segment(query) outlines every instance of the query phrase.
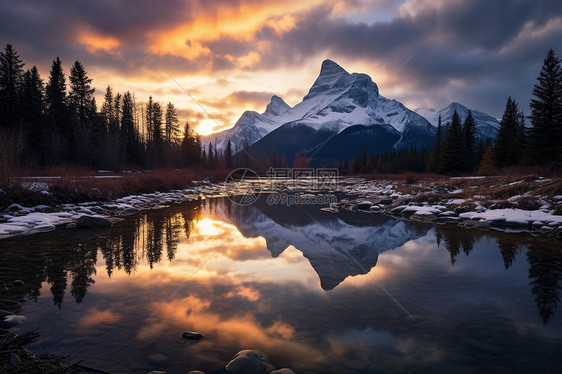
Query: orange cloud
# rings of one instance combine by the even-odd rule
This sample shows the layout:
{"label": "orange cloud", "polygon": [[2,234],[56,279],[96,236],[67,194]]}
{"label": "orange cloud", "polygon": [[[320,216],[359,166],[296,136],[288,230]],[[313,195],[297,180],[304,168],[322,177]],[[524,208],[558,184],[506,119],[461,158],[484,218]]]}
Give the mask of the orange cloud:
{"label": "orange cloud", "polygon": [[95,53],[101,50],[107,52],[111,53],[115,53],[116,48],[120,47],[121,43],[118,39],[111,37],[102,36],[92,32],[88,31],[83,31],[78,34],[77,39],[79,43],[86,47],[87,51],[91,53]]}
{"label": "orange cloud", "polygon": [[115,324],[121,320],[121,315],[114,312],[109,309],[104,310],[100,310],[95,307],[88,309],[87,313],[90,313],[86,316],[81,318],[78,322],[82,327],[87,328],[91,328],[103,324]]}
{"label": "orange cloud", "polygon": [[[157,31],[149,34],[149,51],[154,54],[163,55],[168,54],[192,59],[208,55],[211,51],[204,46],[205,42],[215,41],[225,37],[240,41],[250,42],[254,40],[256,33],[266,27],[270,27],[278,34],[282,34],[294,28],[297,22],[294,15],[308,10],[323,2],[319,0],[304,1],[296,0],[286,0],[255,3],[251,2],[236,6],[232,5],[219,5],[217,9],[206,13],[202,8],[202,13],[192,22],[180,25],[175,25],[167,30]],[[248,63],[247,58],[239,62],[244,67]],[[253,62],[257,56],[253,55],[249,59]],[[287,15],[289,9],[293,12]]]}

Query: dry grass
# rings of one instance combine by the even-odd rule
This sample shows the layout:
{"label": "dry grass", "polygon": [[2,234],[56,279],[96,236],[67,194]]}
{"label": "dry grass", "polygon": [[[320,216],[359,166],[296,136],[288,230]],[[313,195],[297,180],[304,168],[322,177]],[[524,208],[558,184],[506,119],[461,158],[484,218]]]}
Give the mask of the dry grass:
{"label": "dry grass", "polygon": [[[214,170],[188,169],[166,169],[140,172],[118,173],[105,173],[97,174],[91,170],[69,167],[65,168],[50,169],[43,173],[42,179],[35,179],[21,176],[11,178],[9,183],[3,183],[0,187],[4,193],[0,193],[0,210],[15,202],[28,206],[43,204],[54,205],[64,203],[76,203],[88,201],[107,201],[124,196],[144,193],[161,192],[177,189],[184,189],[193,186],[193,180],[208,179],[212,181],[223,181],[230,171],[221,169]],[[49,195],[22,187],[22,182],[41,182],[49,184]]]}

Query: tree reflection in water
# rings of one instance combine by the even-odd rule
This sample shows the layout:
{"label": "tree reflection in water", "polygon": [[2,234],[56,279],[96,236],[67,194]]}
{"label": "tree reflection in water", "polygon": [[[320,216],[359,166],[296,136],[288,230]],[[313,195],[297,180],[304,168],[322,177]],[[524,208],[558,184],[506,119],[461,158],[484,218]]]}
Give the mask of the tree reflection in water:
{"label": "tree reflection in water", "polygon": [[93,277],[96,273],[96,266],[99,250],[105,262],[107,274],[111,277],[115,269],[125,271],[128,275],[134,272],[139,261],[146,259],[151,267],[162,260],[162,253],[165,246],[167,259],[171,261],[175,258],[182,228],[187,238],[200,216],[200,203],[197,201],[161,211],[135,215],[108,230],[101,231],[89,230],[58,230],[52,233],[38,234],[25,238],[25,248],[19,243],[23,238],[13,238],[0,241],[0,284],[7,284],[16,279],[22,279],[25,283],[24,287],[10,289],[10,297],[19,301],[31,300],[36,301],[40,295],[40,291],[43,281],[49,285],[54,303],[60,310],[70,281],[70,293],[76,303],[81,303],[86,296],[88,290],[95,282]]}
{"label": "tree reflection in water", "polygon": [[451,264],[455,264],[461,248],[467,256],[472,250],[474,242],[478,239],[486,237],[494,238],[500,251],[506,271],[512,266],[518,253],[522,254],[526,253],[526,257],[529,267],[528,271],[532,295],[533,295],[542,320],[546,324],[554,314],[560,299],[560,292],[562,288],[562,251],[557,242],[530,238],[526,235],[520,235],[512,233],[494,232],[489,232],[477,230],[464,230],[453,227],[446,228],[436,227],[435,232],[438,245],[444,240],[445,247],[450,254]]}
{"label": "tree reflection in water", "polygon": [[[228,199],[212,199],[192,202],[169,208],[135,215],[107,230],[63,230],[21,238],[13,238],[0,241],[0,286],[20,278],[26,285],[11,290],[11,296],[19,301],[30,300],[37,301],[43,282],[47,283],[54,303],[58,308],[62,307],[66,291],[70,286],[70,294],[77,304],[82,302],[93,284],[99,252],[105,263],[106,272],[110,278],[115,271],[122,271],[129,275],[134,274],[139,264],[145,260],[152,268],[162,261],[174,261],[181,238],[189,237],[194,227],[200,219],[202,209],[213,215],[218,210],[243,232],[240,224],[245,219],[245,225],[252,224],[246,219],[252,217],[253,210],[263,209],[255,206],[241,207],[232,205]],[[547,323],[554,315],[560,299],[562,272],[562,253],[557,242],[536,239],[526,235],[499,232],[462,229],[456,227],[436,226],[435,231],[436,245],[449,251],[451,266],[457,265],[462,251],[467,256],[471,254],[477,241],[487,239],[496,242],[506,270],[510,269],[518,257],[528,262],[528,274],[530,289],[543,322]],[[268,214],[268,218],[287,227],[309,225],[311,220],[328,228],[335,220],[342,218],[336,215],[318,218],[314,213],[298,217],[277,210]],[[345,218],[349,225],[362,226],[374,223],[375,215],[367,216],[361,213],[351,214]],[[252,231],[254,235],[260,235],[259,226],[244,228]],[[291,219],[291,225],[287,225],[286,219]]]}

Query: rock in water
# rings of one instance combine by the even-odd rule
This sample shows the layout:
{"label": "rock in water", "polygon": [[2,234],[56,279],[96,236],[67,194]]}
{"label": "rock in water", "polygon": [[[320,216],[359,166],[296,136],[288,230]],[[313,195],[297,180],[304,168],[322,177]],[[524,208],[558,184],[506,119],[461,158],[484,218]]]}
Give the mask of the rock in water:
{"label": "rock in water", "polygon": [[263,374],[267,371],[268,364],[266,356],[261,351],[255,350],[244,350],[237,353],[234,357],[226,366],[226,370],[228,374]]}
{"label": "rock in water", "polygon": [[204,335],[200,333],[187,331],[183,333],[182,332],[181,338],[185,340],[198,340],[204,337]]}
{"label": "rock in water", "polygon": [[106,218],[98,216],[93,216],[83,215],[78,218],[76,225],[79,228],[104,228],[112,226],[112,222]]}
{"label": "rock in water", "polygon": [[25,319],[25,317],[20,315],[5,315],[1,321],[0,319],[0,328],[9,328],[22,324]]}
{"label": "rock in water", "polygon": [[3,318],[10,315],[14,315],[15,314],[9,311],[0,309],[0,320],[1,320],[5,319]]}

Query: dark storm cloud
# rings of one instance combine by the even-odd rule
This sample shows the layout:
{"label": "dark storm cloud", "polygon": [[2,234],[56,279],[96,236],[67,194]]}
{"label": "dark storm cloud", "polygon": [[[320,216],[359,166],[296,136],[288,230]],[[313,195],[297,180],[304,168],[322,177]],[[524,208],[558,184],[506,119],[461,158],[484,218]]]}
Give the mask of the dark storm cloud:
{"label": "dark storm cloud", "polygon": [[[533,84],[547,50],[552,47],[562,54],[562,37],[560,25],[543,30],[531,37],[531,30],[539,30],[552,22],[562,22],[562,1],[465,0],[448,2],[441,8],[419,6],[413,14],[402,14],[387,22],[363,23],[355,24],[342,19],[329,19],[326,11],[316,11],[301,19],[295,28],[276,40],[274,50],[285,58],[284,64],[298,63],[302,56],[320,54],[340,57],[346,60],[361,59],[374,61],[399,77],[392,83],[405,86],[415,93],[423,91],[427,95],[455,82],[451,100],[463,100],[463,90],[471,91],[470,86],[477,87],[491,86],[490,82],[504,86],[504,90],[493,89],[494,94],[505,96],[491,100],[483,90],[478,98],[473,93],[471,103],[498,116],[503,108],[491,102],[504,102],[507,95],[518,96],[525,108]],[[276,56],[264,56],[263,64],[275,63]]]}
{"label": "dark storm cloud", "polygon": [[[345,3],[340,17],[326,4],[294,13],[295,26],[280,33],[273,24],[259,26],[252,37],[240,38],[235,33],[200,42],[209,52],[188,59],[178,51],[169,50],[155,57],[149,54],[150,37],[163,31],[205,18],[222,19],[221,9],[235,10],[243,5],[251,9],[266,5],[283,6],[277,0],[194,1],[172,0],[165,3],[149,0],[50,1],[4,0],[0,12],[0,40],[1,44],[12,43],[29,65],[38,64],[44,75],[53,58],[59,55],[67,66],[77,59],[83,61],[87,69],[92,66],[123,76],[141,76],[158,81],[163,75],[160,63],[171,75],[184,74],[227,72],[236,68],[251,72],[287,67],[296,69],[319,56],[331,58],[343,64],[357,60],[371,62],[387,71],[391,78],[388,85],[392,87],[400,86],[406,97],[396,97],[401,100],[411,99],[429,105],[445,106],[454,99],[499,117],[507,96],[515,96],[526,109],[532,87],[546,51],[551,47],[562,55],[562,0],[475,0],[439,1],[409,0],[407,6],[387,21],[356,22],[345,12],[346,8],[360,9],[362,2]],[[120,46],[114,50],[100,49],[93,51],[77,41],[77,33],[87,31],[101,37],[115,38]],[[241,65],[238,60],[257,51],[261,59],[254,64]],[[394,7],[388,0],[369,3],[387,9]],[[372,77],[380,85],[389,77]],[[189,41],[190,35],[185,35],[185,44]]]}

